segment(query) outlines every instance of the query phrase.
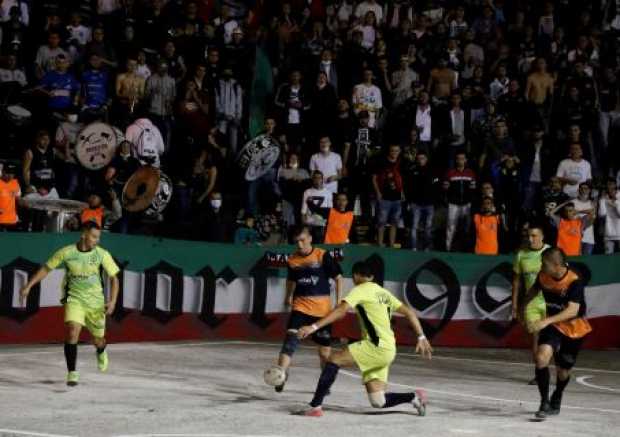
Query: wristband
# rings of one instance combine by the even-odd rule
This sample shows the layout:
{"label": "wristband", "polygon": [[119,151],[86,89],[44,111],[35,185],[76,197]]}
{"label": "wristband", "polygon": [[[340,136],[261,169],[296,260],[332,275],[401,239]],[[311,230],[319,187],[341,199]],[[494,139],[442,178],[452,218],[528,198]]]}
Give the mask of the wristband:
{"label": "wristband", "polygon": [[313,328],[313,332],[315,332],[319,330],[319,328],[316,324],[312,324],[311,327]]}
{"label": "wristband", "polygon": [[417,339],[419,341],[425,340],[426,338],[427,337],[423,334],[422,334],[418,336]]}

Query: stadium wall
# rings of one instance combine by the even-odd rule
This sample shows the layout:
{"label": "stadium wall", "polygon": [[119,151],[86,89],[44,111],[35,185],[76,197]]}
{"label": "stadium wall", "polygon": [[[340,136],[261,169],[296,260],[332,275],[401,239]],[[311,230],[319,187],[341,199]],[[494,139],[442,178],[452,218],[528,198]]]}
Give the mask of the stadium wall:
{"label": "stadium wall", "polygon": [[[278,340],[282,338],[287,319],[284,303],[285,256],[292,251],[292,247],[244,247],[104,233],[101,244],[112,253],[121,268],[121,291],[115,312],[108,322],[107,335],[110,341],[161,341],[211,339]],[[341,261],[345,278],[345,294],[353,286],[350,278],[351,266],[356,261],[365,259],[373,263],[378,281],[417,310],[434,345],[457,347],[528,347],[528,340],[520,326],[508,321],[510,306],[511,256],[479,256],[467,254],[422,253],[365,246],[347,246],[342,248],[330,248]],[[62,270],[53,271],[30,295],[25,309],[18,306],[18,290],[24,282],[56,249],[76,241],[77,234],[20,234],[2,233],[0,240],[0,344],[61,342],[63,337],[61,294]],[[586,340],[586,348],[620,348],[620,273],[618,256],[591,256],[572,260],[572,264],[587,282],[586,295],[589,318],[596,332]],[[356,338],[360,335],[353,314],[335,326],[336,337]],[[394,323],[399,344],[414,344],[415,337],[402,318],[396,317]]]}

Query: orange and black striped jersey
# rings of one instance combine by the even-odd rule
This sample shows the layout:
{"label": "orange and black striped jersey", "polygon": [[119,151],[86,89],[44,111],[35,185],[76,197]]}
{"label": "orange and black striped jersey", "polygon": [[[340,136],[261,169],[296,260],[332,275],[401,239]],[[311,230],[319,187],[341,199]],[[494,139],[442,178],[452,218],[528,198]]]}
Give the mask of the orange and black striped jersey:
{"label": "orange and black striped jersey", "polygon": [[330,278],[335,278],[343,273],[339,265],[328,252],[319,248],[314,248],[307,256],[297,253],[290,256],[288,260],[288,269],[287,280],[291,281],[295,283],[295,287],[293,303],[293,310],[317,317],[322,317],[328,314],[331,309],[331,287],[329,281]]}

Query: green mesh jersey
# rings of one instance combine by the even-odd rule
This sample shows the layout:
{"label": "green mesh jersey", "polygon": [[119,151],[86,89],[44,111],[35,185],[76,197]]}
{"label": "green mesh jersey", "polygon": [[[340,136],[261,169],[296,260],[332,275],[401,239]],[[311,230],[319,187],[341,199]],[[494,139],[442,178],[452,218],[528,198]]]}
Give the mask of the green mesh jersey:
{"label": "green mesh jersey", "polygon": [[51,270],[62,267],[66,270],[62,285],[63,291],[62,303],[71,302],[78,302],[86,307],[96,309],[104,307],[103,281],[103,272],[112,277],[118,273],[119,269],[109,252],[102,248],[96,246],[92,251],[82,252],[78,248],[76,243],[59,249],[44,265]]}
{"label": "green mesh jersey", "polygon": [[352,307],[356,310],[360,322],[363,339],[371,342],[377,346],[388,349],[396,349],[396,344],[395,337],[391,325],[391,317],[393,312],[401,307],[402,303],[387,290],[372,282],[366,282],[353,288],[344,300]]}
{"label": "green mesh jersey", "polygon": [[517,254],[514,261],[513,268],[514,273],[521,276],[523,279],[526,291],[532,287],[536,281],[537,277],[542,265],[542,252],[551,246],[544,244],[540,250],[532,250],[528,249],[520,250]]}

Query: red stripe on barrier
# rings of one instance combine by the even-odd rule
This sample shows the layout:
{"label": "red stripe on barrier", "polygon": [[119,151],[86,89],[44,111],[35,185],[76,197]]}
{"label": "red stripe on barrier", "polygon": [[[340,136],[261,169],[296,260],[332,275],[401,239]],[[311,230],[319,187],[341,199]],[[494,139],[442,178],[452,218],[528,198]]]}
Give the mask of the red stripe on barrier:
{"label": "red stripe on barrier", "polygon": [[[267,316],[271,323],[267,328],[261,328],[250,321],[248,314],[230,314],[217,328],[211,328],[198,318],[198,314],[184,313],[164,324],[133,310],[120,323],[112,319],[108,320],[106,337],[111,342],[170,341],[212,339],[278,341],[282,339],[286,326],[288,314],[271,314]],[[530,342],[520,326],[513,326],[504,336],[497,338],[482,330],[480,320],[452,320],[432,340],[433,345],[449,347],[479,347],[530,348]],[[62,307],[44,307],[22,323],[6,317],[0,317],[0,344],[57,343],[63,340]],[[620,322],[620,316],[608,316],[589,319],[595,331],[586,339],[585,348],[604,349],[620,347],[620,332],[617,328]],[[346,319],[337,323],[333,334],[338,337],[359,338],[358,325],[354,315],[349,315]],[[410,345],[415,343],[415,336],[403,318],[394,319],[394,326],[399,344]],[[88,340],[88,334],[84,333],[83,339]]]}

